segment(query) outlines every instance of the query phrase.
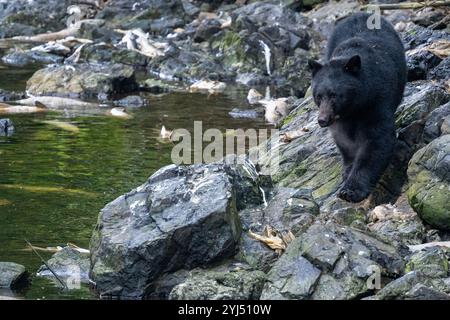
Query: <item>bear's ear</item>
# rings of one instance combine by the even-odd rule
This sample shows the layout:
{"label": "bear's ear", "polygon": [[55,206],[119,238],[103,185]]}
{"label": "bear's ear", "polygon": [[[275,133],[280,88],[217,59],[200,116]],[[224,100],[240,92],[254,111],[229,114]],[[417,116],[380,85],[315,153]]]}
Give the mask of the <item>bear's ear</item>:
{"label": "bear's ear", "polygon": [[361,59],[359,55],[353,55],[345,64],[344,69],[349,72],[355,74],[359,72],[361,68]]}
{"label": "bear's ear", "polygon": [[311,71],[313,76],[323,67],[322,64],[321,64],[317,61],[311,59],[309,60],[308,61],[308,65]]}

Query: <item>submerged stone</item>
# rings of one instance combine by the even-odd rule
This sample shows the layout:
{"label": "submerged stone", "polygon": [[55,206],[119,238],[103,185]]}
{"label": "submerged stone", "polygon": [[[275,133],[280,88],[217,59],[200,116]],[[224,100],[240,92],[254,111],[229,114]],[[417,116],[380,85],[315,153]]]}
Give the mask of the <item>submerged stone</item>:
{"label": "submerged stone", "polygon": [[5,288],[14,289],[18,287],[26,281],[26,271],[25,267],[19,264],[14,263],[10,262],[0,262],[0,288]]}

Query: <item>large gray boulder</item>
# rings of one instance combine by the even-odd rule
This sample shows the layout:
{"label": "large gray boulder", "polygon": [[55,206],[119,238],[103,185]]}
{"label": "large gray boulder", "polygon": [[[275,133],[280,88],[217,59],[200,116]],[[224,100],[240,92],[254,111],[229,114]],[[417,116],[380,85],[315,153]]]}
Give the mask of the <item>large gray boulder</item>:
{"label": "large gray boulder", "polygon": [[142,298],[146,293],[146,288],[162,274],[182,269],[189,269],[206,266],[230,257],[235,254],[241,231],[241,224],[236,210],[247,201],[257,201],[259,192],[252,169],[222,164],[183,166],[170,165],[159,170],[143,185],[109,203],[101,212],[91,242],[91,276],[101,294],[119,295],[123,298]]}
{"label": "large gray boulder", "polygon": [[0,262],[0,288],[6,288],[13,289],[15,288],[26,279],[26,271],[25,267],[19,264],[10,262]]}
{"label": "large gray boulder", "polygon": [[409,184],[408,194],[409,203],[423,220],[435,227],[439,229],[450,230],[450,202],[448,197],[450,190],[450,135],[446,134],[434,140],[429,144],[415,153],[409,164],[408,170]]}
{"label": "large gray boulder", "polygon": [[100,64],[93,64],[84,63],[71,66],[57,65],[38,70],[27,82],[27,90],[31,95],[40,96],[46,96],[50,95],[76,98],[89,99],[96,98],[101,100],[106,99],[115,94],[130,92],[136,90],[138,86],[135,79],[135,72],[132,67],[121,64],[112,64],[108,63]]}

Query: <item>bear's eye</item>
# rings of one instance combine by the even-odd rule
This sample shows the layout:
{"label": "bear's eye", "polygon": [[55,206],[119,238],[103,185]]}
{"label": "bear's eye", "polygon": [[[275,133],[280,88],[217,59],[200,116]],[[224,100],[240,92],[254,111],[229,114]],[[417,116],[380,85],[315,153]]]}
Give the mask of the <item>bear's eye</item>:
{"label": "bear's eye", "polygon": [[328,95],[330,99],[332,99],[336,98],[336,93],[332,92],[330,93],[328,94],[330,95]]}
{"label": "bear's eye", "polygon": [[319,104],[322,99],[322,96],[323,95],[319,94],[316,96],[316,100]]}

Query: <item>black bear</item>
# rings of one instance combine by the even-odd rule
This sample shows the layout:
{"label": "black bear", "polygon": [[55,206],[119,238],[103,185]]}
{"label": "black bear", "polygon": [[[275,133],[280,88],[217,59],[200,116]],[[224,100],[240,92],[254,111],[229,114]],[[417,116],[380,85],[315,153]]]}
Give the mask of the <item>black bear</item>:
{"label": "black bear", "polygon": [[396,140],[394,114],[402,99],[407,75],[404,48],[401,40],[389,22],[382,17],[379,26],[371,26],[368,19],[372,16],[366,13],[357,13],[338,22],[328,41],[326,59],[323,65],[316,61],[309,61],[313,76],[312,85],[313,98],[319,109],[318,122],[321,127],[328,127],[342,156],[343,164],[343,183],[338,192],[338,197],[349,202],[358,202],[364,200],[371,193],[390,161]]}

